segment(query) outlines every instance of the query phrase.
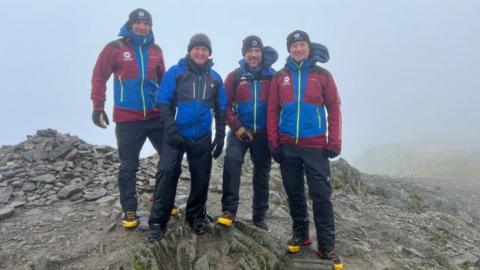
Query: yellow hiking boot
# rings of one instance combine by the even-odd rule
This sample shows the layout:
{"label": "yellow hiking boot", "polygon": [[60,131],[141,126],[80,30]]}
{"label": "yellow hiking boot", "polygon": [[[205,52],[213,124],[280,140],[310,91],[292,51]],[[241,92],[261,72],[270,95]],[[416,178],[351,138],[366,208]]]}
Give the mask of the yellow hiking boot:
{"label": "yellow hiking boot", "polygon": [[332,261],[333,265],[332,270],[342,270],[344,269],[343,264],[340,258],[337,256],[335,251],[334,250],[327,252],[325,252],[319,249],[318,251],[317,249],[317,255],[323,260],[328,260]]}
{"label": "yellow hiking boot", "polygon": [[176,216],[180,211],[180,209],[175,206],[174,206],[171,211],[171,216]]}
{"label": "yellow hiking boot", "polygon": [[137,216],[136,215],[136,211],[126,211],[124,217],[122,221],[122,226],[126,229],[131,229],[135,228],[139,225],[139,221]]}
{"label": "yellow hiking boot", "polygon": [[221,216],[217,218],[217,223],[228,227],[234,224],[235,218],[232,213],[228,211],[224,211]]}
{"label": "yellow hiking boot", "polygon": [[309,238],[304,239],[296,236],[293,236],[288,242],[288,252],[291,253],[296,253],[300,251],[300,247],[303,246],[307,246],[311,245],[311,242]]}

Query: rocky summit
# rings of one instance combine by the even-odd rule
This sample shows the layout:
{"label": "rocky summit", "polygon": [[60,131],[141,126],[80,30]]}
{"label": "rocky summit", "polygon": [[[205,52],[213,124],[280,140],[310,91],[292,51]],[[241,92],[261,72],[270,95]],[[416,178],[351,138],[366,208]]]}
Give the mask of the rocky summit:
{"label": "rocky summit", "polygon": [[[151,205],[149,197],[154,187],[158,156],[141,159],[137,184],[141,223],[137,230],[127,231],[120,226],[122,213],[118,199],[117,174],[119,163],[117,151],[113,147],[91,145],[74,136],[48,129],[38,131],[23,142],[13,146],[1,146],[0,154],[0,269],[250,269],[331,269],[329,263],[321,260],[315,255],[316,242],[310,201],[310,234],[314,244],[296,254],[286,254],[286,244],[291,235],[291,223],[286,195],[283,189],[278,164],[273,164],[270,180],[270,204],[267,216],[268,232],[257,228],[251,223],[252,185],[251,178],[253,171],[248,155],[242,172],[239,213],[235,225],[228,229],[215,223],[215,217],[220,215],[221,185],[223,158],[214,161],[207,207],[210,223],[206,234],[199,236],[194,234],[186,223],[182,211],[169,222],[166,237],[155,244],[146,242],[148,213]],[[349,165],[347,161],[341,159],[331,162],[333,195],[337,235],[337,251],[344,261],[345,269],[480,269],[480,200],[475,190],[461,192],[443,187],[427,186],[396,179],[364,174]],[[190,187],[190,177],[187,165],[183,164],[175,204],[184,210]]]}

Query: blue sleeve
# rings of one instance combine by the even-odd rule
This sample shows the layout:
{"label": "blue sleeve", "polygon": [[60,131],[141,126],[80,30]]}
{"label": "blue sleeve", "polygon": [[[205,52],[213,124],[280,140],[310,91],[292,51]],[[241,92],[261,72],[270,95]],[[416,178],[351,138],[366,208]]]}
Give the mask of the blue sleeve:
{"label": "blue sleeve", "polygon": [[168,105],[172,104],[176,87],[176,75],[178,70],[177,66],[172,66],[163,77],[159,88],[157,93],[156,104],[168,104]]}

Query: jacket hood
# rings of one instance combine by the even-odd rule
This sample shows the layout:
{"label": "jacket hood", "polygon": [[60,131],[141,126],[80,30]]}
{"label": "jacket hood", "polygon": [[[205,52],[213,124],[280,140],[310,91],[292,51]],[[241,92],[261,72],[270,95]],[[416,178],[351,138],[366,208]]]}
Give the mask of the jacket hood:
{"label": "jacket hood", "polygon": [[154,42],[154,38],[153,33],[151,29],[149,34],[145,36],[136,34],[129,28],[127,24],[124,24],[121,28],[119,33],[118,36],[128,38],[131,43],[135,45],[150,44]]}

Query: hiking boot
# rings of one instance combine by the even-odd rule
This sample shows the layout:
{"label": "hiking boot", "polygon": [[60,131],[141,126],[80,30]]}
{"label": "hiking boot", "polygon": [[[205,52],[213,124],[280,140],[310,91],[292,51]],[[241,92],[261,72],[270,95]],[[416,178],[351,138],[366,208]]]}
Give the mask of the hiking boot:
{"label": "hiking boot", "polygon": [[172,215],[170,216],[176,216],[180,211],[180,209],[176,206],[174,205],[172,209],[170,214]]}
{"label": "hiking boot", "polygon": [[327,252],[325,252],[319,249],[318,251],[317,249],[317,255],[323,260],[328,260],[332,261],[333,265],[333,270],[343,270],[343,263],[342,263],[340,258],[337,256],[335,251],[334,250]]}
{"label": "hiking boot", "polygon": [[148,237],[148,241],[153,242],[154,242],[158,241],[164,237],[166,230],[166,226],[162,224],[154,224],[150,226],[150,229]]}
{"label": "hiking boot", "polygon": [[228,211],[224,211],[221,216],[217,218],[217,223],[221,224],[228,227],[234,224],[235,219],[234,215],[230,212]]}
{"label": "hiking boot", "polygon": [[194,233],[198,235],[201,235],[207,232],[207,224],[205,220],[201,220],[197,221],[194,221],[191,225],[191,227]]}
{"label": "hiking boot", "polygon": [[131,229],[135,228],[139,225],[139,221],[135,211],[126,211],[124,215],[124,217],[122,221],[122,226],[126,229]]}
{"label": "hiking boot", "polygon": [[269,231],[269,229],[265,221],[266,220],[261,220],[259,221],[255,221],[253,222],[254,226],[255,226],[260,229],[267,231]]}
{"label": "hiking boot", "polygon": [[307,246],[311,245],[311,242],[309,238],[303,238],[295,236],[293,236],[288,242],[288,252],[293,253],[299,252],[301,246]]}

